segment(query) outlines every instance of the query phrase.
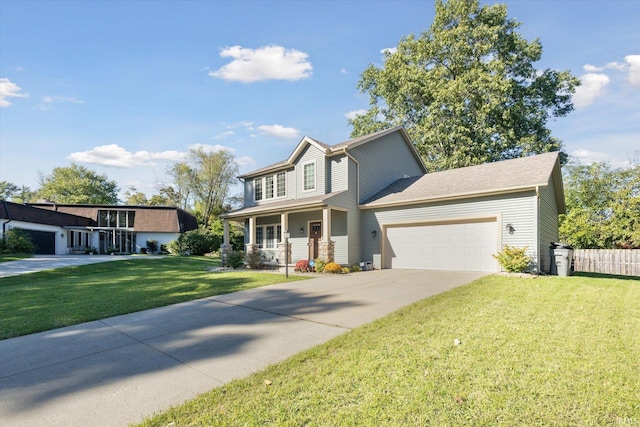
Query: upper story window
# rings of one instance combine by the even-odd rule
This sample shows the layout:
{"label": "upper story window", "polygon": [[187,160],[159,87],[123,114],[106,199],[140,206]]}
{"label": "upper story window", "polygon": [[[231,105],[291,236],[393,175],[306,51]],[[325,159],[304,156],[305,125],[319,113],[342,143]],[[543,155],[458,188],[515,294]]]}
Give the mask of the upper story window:
{"label": "upper story window", "polygon": [[257,201],[262,200],[263,196],[262,178],[256,178],[255,180],[254,178],[255,196],[255,200]]}
{"label": "upper story window", "polygon": [[254,179],[254,200],[259,201],[265,199],[271,199],[275,197],[279,198],[286,196],[286,172],[280,172],[276,174],[257,178]]}
{"label": "upper story window", "polygon": [[303,165],[303,177],[304,187],[303,187],[305,191],[312,190],[316,189],[316,180],[315,163],[308,163]]}
{"label": "upper story window", "polygon": [[277,174],[277,197],[284,197],[286,194],[286,189],[285,172],[281,172]]}
{"label": "upper story window", "polygon": [[134,228],[135,211],[119,210],[98,210],[98,227],[121,228]]}
{"label": "upper story window", "polygon": [[265,177],[265,199],[269,199],[273,198],[274,194],[274,177],[275,176],[271,175]]}

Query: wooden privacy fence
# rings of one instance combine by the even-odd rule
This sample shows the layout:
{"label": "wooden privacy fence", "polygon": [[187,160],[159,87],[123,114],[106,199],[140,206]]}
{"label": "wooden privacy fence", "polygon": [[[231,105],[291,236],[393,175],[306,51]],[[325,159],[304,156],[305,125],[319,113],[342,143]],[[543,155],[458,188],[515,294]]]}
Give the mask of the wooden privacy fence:
{"label": "wooden privacy fence", "polygon": [[588,272],[617,275],[640,276],[640,249],[575,249],[573,255],[574,271],[581,272]]}

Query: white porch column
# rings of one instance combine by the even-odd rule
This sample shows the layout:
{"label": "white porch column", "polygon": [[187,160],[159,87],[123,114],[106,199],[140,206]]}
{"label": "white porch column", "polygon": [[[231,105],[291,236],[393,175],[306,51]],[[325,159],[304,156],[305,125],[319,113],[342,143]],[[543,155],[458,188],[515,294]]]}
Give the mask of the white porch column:
{"label": "white porch column", "polygon": [[224,219],[223,222],[223,245],[230,245],[229,234],[229,221],[228,219]]}
{"label": "white porch column", "polygon": [[[281,229],[282,233],[284,233],[288,231],[288,213],[281,213]],[[281,238],[280,239],[284,240],[282,236],[283,235],[277,237]]]}
{"label": "white porch column", "polygon": [[325,207],[327,208],[323,208],[323,215],[322,228],[323,226],[322,235],[322,240],[327,242],[331,241],[331,208],[329,207]]}
{"label": "white porch column", "polygon": [[249,239],[248,244],[255,244],[256,242],[256,217],[249,217]]}

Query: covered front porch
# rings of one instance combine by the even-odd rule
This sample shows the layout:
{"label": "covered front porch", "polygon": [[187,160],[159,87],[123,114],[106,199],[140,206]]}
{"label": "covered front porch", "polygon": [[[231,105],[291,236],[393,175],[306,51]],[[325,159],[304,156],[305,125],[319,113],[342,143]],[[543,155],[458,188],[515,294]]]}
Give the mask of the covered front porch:
{"label": "covered front porch", "polygon": [[[273,208],[265,207],[259,211],[253,208],[246,209],[229,214],[224,218],[224,242],[222,246],[223,253],[227,253],[233,250],[244,250],[247,254],[257,252],[261,254],[266,262],[282,265],[287,261],[291,264],[303,259],[309,260],[320,259],[328,262],[333,261],[348,265],[347,210],[338,207],[325,205],[316,208],[302,207],[293,208],[280,212],[273,212]],[[229,242],[229,221],[243,222],[245,231],[244,248],[232,248]],[[285,250],[285,239],[287,243]]]}

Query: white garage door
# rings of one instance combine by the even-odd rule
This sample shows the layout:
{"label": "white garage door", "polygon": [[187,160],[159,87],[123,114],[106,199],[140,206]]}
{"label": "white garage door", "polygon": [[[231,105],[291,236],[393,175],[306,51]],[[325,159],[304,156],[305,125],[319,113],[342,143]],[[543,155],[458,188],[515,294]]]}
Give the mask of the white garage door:
{"label": "white garage door", "polygon": [[498,252],[497,240],[498,232],[496,222],[493,218],[489,221],[427,225],[395,226],[386,227],[386,240],[384,256],[384,268],[472,271],[483,271],[494,272],[498,271],[496,261],[491,255]]}

